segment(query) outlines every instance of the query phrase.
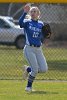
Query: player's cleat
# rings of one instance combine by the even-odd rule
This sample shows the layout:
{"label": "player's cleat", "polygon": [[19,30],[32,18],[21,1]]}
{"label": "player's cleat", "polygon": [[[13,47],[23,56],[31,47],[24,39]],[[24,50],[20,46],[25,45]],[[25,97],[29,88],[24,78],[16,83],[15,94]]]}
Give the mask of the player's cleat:
{"label": "player's cleat", "polygon": [[30,87],[26,87],[25,90],[25,91],[30,92],[35,92],[35,90]]}
{"label": "player's cleat", "polygon": [[30,92],[32,92],[32,88],[31,87],[27,87],[26,86],[25,91]]}
{"label": "player's cleat", "polygon": [[25,64],[23,67],[23,79],[26,80],[28,76],[27,67]]}

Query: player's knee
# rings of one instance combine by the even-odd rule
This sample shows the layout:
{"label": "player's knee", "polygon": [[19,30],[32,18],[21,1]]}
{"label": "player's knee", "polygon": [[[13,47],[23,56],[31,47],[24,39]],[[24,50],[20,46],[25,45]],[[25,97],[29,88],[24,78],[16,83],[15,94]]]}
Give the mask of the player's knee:
{"label": "player's knee", "polygon": [[48,70],[48,65],[46,68],[46,73]]}
{"label": "player's knee", "polygon": [[42,74],[43,73],[48,71],[48,67],[46,65],[46,68],[41,69]]}

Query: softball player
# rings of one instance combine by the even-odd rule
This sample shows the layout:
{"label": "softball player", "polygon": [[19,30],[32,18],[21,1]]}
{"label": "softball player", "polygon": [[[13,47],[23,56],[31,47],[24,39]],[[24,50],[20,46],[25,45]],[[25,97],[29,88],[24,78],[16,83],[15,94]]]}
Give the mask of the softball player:
{"label": "softball player", "polygon": [[[26,68],[24,74],[26,79],[27,74],[28,76],[28,80],[27,85],[25,89],[27,91],[32,91],[32,84],[37,74],[37,73],[41,72],[45,72],[49,69],[48,68],[45,57],[44,57],[41,46],[42,44],[41,42],[42,34],[41,30],[43,25],[43,22],[38,20],[40,15],[40,9],[39,11],[38,7],[29,7],[31,6],[27,4],[27,5],[24,6],[24,12],[20,18],[19,20],[19,24],[21,28],[23,27],[25,32],[26,40],[26,44],[24,48],[24,53],[27,60],[30,66],[29,66]],[[25,17],[27,14],[28,13],[29,13],[31,17],[31,19],[25,19]]]}

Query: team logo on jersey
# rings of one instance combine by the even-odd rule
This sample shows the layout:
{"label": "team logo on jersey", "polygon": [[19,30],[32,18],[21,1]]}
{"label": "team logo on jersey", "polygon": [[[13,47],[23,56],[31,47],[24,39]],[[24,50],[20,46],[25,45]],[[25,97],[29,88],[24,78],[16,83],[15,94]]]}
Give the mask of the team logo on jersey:
{"label": "team logo on jersey", "polygon": [[33,26],[29,26],[29,29],[36,32],[41,32],[41,29],[38,28]]}

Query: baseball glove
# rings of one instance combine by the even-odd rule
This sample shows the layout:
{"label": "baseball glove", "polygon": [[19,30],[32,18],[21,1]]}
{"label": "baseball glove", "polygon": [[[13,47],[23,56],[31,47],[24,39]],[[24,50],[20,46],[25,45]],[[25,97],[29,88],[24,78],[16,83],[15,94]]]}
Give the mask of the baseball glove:
{"label": "baseball glove", "polygon": [[42,32],[44,40],[46,37],[47,39],[50,38],[51,34],[51,29],[49,24],[44,24],[43,28],[42,26]]}

